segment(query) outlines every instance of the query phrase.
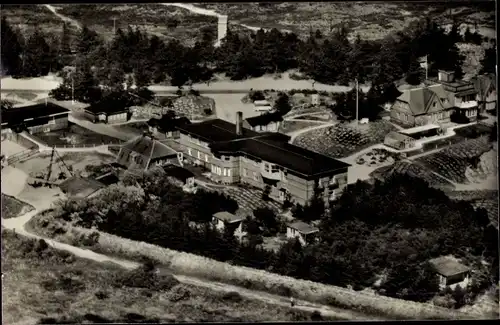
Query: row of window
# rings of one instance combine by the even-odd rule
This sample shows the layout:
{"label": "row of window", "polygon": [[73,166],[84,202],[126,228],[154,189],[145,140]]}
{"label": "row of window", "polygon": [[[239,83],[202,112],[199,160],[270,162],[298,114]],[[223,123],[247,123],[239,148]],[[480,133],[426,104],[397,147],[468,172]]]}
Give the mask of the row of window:
{"label": "row of window", "polygon": [[466,116],[469,117],[476,116],[476,110],[467,110],[466,112]]}
{"label": "row of window", "polygon": [[[248,169],[244,168],[243,171],[243,176],[245,177],[249,177],[248,174]],[[258,176],[257,172],[253,171],[253,179],[256,181],[258,181]]]}
{"label": "row of window", "polygon": [[229,168],[223,168],[213,165],[211,167],[211,172],[220,176],[225,176],[230,177],[231,175],[231,169]]}
{"label": "row of window", "polygon": [[[197,156],[196,156],[199,160],[203,160],[204,157],[205,162],[209,162],[209,159],[207,154],[203,154],[202,152],[198,151],[197,152]],[[193,152],[194,151],[190,148],[187,149],[189,155],[193,157],[194,157]]]}
{"label": "row of window", "polygon": [[265,163],[264,168],[267,173],[272,172],[270,173],[275,173],[279,172],[279,170],[278,166],[274,165],[275,164]]}
{"label": "row of window", "polygon": [[208,143],[203,142],[198,139],[194,138],[190,136],[188,136],[188,141],[197,145],[207,148],[209,148]]}

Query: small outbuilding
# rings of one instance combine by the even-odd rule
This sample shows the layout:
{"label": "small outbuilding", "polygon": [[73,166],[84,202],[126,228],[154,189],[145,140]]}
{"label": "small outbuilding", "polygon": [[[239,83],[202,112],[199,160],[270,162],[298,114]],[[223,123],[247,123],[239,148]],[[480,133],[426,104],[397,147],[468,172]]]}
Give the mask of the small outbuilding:
{"label": "small outbuilding", "polygon": [[172,177],[176,179],[181,182],[184,185],[190,186],[194,186],[195,182],[195,175],[190,171],[182,167],[173,164],[170,164],[163,166],[166,176]]}
{"label": "small outbuilding", "polygon": [[154,166],[162,166],[171,163],[175,163],[179,160],[177,151],[171,148],[167,145],[149,135],[145,134],[128,142],[121,146],[116,161],[119,165],[132,169],[146,170]]}
{"label": "small outbuilding", "polygon": [[125,104],[119,101],[103,100],[99,102],[88,107],[84,109],[85,116],[94,123],[100,123],[100,122],[108,124],[122,123],[127,121],[130,117],[130,112],[129,108],[125,106]]}
{"label": "small outbuilding", "polygon": [[468,285],[470,274],[470,269],[466,266],[460,263],[454,258],[451,256],[443,256],[429,260],[429,263],[439,278],[439,282],[440,288],[450,287],[454,288],[455,286],[460,285],[460,287],[464,288]]}
{"label": "small outbuilding", "polygon": [[212,220],[216,228],[220,231],[224,231],[224,229],[228,228],[232,229],[235,235],[240,235],[243,233],[242,229],[242,225],[243,217],[230,213],[226,211],[222,211],[214,214]]}
{"label": "small outbuilding", "polygon": [[413,148],[415,145],[415,139],[412,137],[408,135],[393,131],[391,132],[385,136],[384,143],[385,145],[398,150],[403,150]]}
{"label": "small outbuilding", "polygon": [[312,242],[317,238],[317,234],[319,233],[319,229],[304,222],[300,221],[298,221],[291,223],[287,224],[287,238],[291,239],[297,237],[302,245],[306,245]]}

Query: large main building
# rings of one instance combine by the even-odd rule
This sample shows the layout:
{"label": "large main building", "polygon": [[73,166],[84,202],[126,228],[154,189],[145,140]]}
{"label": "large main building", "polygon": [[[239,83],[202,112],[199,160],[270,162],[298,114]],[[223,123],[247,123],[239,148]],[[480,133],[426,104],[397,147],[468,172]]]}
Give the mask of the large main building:
{"label": "large main building", "polygon": [[186,159],[203,166],[211,171],[211,175],[216,181],[227,184],[239,182],[249,184],[262,189],[269,187],[271,197],[283,201],[287,199],[293,202],[304,204],[313,196],[316,184],[322,189],[325,199],[332,199],[339,195],[347,184],[348,169],[350,165],[318,153],[298,147],[289,143],[290,137],[284,134],[267,132],[259,133],[243,127],[243,120],[242,113],[238,111],[236,124],[217,119],[186,125],[179,126],[180,136],[180,143]]}

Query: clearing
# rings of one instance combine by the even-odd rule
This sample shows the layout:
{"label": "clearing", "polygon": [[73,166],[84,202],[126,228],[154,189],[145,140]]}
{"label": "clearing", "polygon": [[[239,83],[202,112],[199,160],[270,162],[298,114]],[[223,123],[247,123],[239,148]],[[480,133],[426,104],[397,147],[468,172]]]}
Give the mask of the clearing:
{"label": "clearing", "polygon": [[[51,181],[56,181],[58,178],[60,173],[64,173],[69,177],[67,169],[64,165],[69,166],[75,174],[85,171],[85,167],[91,165],[99,165],[114,162],[115,158],[114,156],[97,152],[63,152],[57,153],[61,156],[55,155],[52,167],[52,172]],[[31,177],[45,177],[50,163],[51,152],[45,152],[37,155],[26,161],[14,164],[16,168],[23,171]]]}
{"label": "clearing", "polygon": [[103,134],[97,133],[93,131],[75,124],[70,123],[67,128],[44,133],[38,133],[34,135],[49,146],[64,147],[68,147],[89,146],[107,144],[120,144],[120,140]]}
{"label": "clearing", "polygon": [[6,324],[14,324],[43,322],[48,323],[62,322],[67,323],[100,322],[201,322],[206,321],[221,322],[250,321],[254,322],[271,321],[290,321],[311,320],[311,313],[291,309],[245,298],[234,292],[220,292],[187,284],[181,284],[169,274],[156,275],[138,271],[126,271],[112,263],[100,263],[76,257],[65,251],[58,251],[37,240],[25,238],[6,230],[2,230],[2,271],[4,275],[3,281],[3,316]]}

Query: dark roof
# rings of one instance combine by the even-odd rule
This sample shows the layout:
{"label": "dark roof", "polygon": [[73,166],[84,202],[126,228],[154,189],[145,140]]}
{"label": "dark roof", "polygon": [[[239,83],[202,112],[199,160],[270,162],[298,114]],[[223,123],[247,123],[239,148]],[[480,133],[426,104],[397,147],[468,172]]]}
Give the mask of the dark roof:
{"label": "dark roof", "polygon": [[243,217],[235,215],[226,211],[222,211],[222,212],[215,213],[213,216],[218,219],[226,223],[231,223],[238,222],[243,220]]}
{"label": "dark roof", "polygon": [[242,127],[242,135],[237,135],[235,131],[235,125],[219,119],[212,120],[179,127],[181,132],[191,134],[192,136],[200,138],[210,143],[211,149],[216,153],[226,153],[247,155],[270,162],[302,175],[311,176],[348,167],[350,165],[332,158],[288,143],[289,136],[277,133],[259,133]]}
{"label": "dark roof", "polygon": [[441,275],[448,277],[455,275],[461,274],[469,271],[470,269],[464,265],[459,263],[455,259],[445,256],[440,257],[429,260],[429,262],[436,272]]}
{"label": "dark roof", "polygon": [[315,152],[308,150],[278,139],[273,139],[273,136],[263,136],[261,137],[218,143],[211,146],[214,151],[223,153],[225,152],[238,153],[251,156],[283,167],[293,172],[299,173],[303,175],[310,176],[344,168],[351,166],[343,162]]}
{"label": "dark roof", "polygon": [[177,155],[177,152],[169,147],[165,144],[161,142],[146,135],[142,135],[124,144],[123,148],[139,154],[150,159],[165,157],[175,155]]}
{"label": "dark roof", "polygon": [[247,121],[249,125],[253,127],[258,126],[262,126],[267,125],[273,122],[279,122],[283,120],[281,113],[277,112],[272,112],[274,113],[267,113],[253,117],[251,117],[244,120]]}
{"label": "dark roof", "polygon": [[119,182],[120,180],[118,176],[113,172],[110,172],[108,173],[95,178],[97,179],[96,180],[104,184],[105,185],[111,185]]}
{"label": "dark roof", "polygon": [[90,178],[84,178],[75,176],[67,179],[60,184],[59,186],[64,193],[71,197],[76,197],[85,198],[99,190],[105,187],[105,185],[98,181]]}
{"label": "dark roof", "polygon": [[190,171],[177,165],[169,164],[163,167],[163,168],[165,172],[168,176],[171,176],[181,180],[185,182],[188,179],[194,177],[194,174]]}
{"label": "dark roof", "polygon": [[177,130],[178,127],[184,125],[191,124],[191,122],[187,117],[167,118],[163,117],[160,119],[151,118],[147,123],[150,126],[156,127],[160,130],[164,132],[169,132]]}
{"label": "dark roof", "polygon": [[202,122],[186,125],[176,127],[182,132],[209,142],[229,141],[239,139],[257,136],[262,134],[242,127],[242,135],[236,135],[236,128],[235,124],[219,119],[213,119]]}
{"label": "dark roof", "polygon": [[319,229],[308,224],[304,222],[300,221],[298,221],[291,223],[287,224],[288,227],[296,230],[303,234],[307,235],[308,234],[314,233],[319,231]]}
{"label": "dark roof", "polygon": [[1,115],[1,119],[2,123],[8,123],[14,121],[23,121],[29,119],[35,119],[52,115],[65,113],[69,114],[70,111],[67,109],[51,102],[41,103],[33,105],[11,108],[7,109],[2,107]]}
{"label": "dark roof", "polygon": [[[438,97],[437,101],[439,105],[438,110],[447,109],[451,107],[449,95],[445,91],[441,85],[430,85],[432,86],[410,89],[404,90],[402,94],[398,98],[398,100],[403,102],[408,103],[411,111],[414,116],[428,113],[430,109],[431,101],[437,97]],[[449,100],[446,102],[442,101],[445,99]]]}
{"label": "dark roof", "polygon": [[119,101],[115,101],[103,99],[99,102],[91,105],[90,106],[85,108],[85,110],[91,113],[96,114],[112,114],[121,113],[127,111],[128,113],[128,108],[125,104],[124,102]]}

